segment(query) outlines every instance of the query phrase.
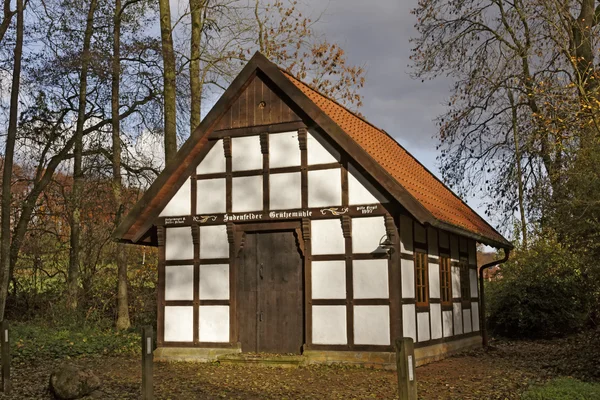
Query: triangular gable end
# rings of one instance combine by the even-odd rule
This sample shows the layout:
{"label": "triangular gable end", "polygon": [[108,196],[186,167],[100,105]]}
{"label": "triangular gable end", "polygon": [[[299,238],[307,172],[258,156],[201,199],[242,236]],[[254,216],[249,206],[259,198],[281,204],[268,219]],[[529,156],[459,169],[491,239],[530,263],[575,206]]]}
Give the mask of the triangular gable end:
{"label": "triangular gable end", "polygon": [[[305,124],[332,141],[361,170],[366,172],[389,197],[395,199],[422,224],[439,225],[439,221],[373,158],[280,70],[258,52],[240,73],[178,153],[175,160],[164,170],[115,232],[115,238],[126,242],[156,244],[156,234],[150,230],[157,216],[172,214],[169,210],[170,204],[180,198],[182,203],[190,204],[188,193],[193,190],[189,184],[189,177],[204,158],[208,159],[221,152],[223,138],[240,128],[256,127],[256,133],[270,133],[269,126],[275,124],[280,128],[288,124],[291,132],[298,126]],[[375,189],[355,168],[350,170],[350,180],[368,199]],[[483,242],[501,247],[511,247],[505,239],[500,241],[459,229],[461,233]],[[362,183],[367,183],[368,190]],[[195,172],[201,174],[201,169]]]}

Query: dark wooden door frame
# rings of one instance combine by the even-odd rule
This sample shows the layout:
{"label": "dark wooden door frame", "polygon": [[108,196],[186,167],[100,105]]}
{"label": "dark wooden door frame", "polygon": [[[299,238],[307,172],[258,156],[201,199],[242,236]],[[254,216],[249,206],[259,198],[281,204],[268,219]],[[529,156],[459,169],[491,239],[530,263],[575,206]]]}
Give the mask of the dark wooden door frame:
{"label": "dark wooden door frame", "polygon": [[[253,232],[278,231],[293,231],[302,260],[303,292],[304,299],[303,306],[303,318],[304,322],[303,337],[304,345],[306,345],[308,332],[307,331],[308,322],[307,307],[310,307],[310,287],[311,283],[309,274],[307,272],[307,265],[308,259],[305,238],[310,237],[302,230],[309,230],[300,218],[296,220],[292,220],[272,222],[263,222],[241,223],[231,224],[231,230],[233,234],[233,245],[230,250],[231,260],[230,267],[230,293],[231,297],[230,316],[230,335],[232,342],[235,341],[239,340],[239,328],[237,310],[237,276],[240,266],[240,253],[244,246],[245,233]],[[241,349],[241,343],[238,341],[238,345]]]}

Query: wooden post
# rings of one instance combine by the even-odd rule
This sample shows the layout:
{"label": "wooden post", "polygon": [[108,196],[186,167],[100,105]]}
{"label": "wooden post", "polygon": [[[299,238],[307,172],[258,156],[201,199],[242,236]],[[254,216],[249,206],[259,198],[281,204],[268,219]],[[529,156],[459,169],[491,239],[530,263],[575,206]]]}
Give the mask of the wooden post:
{"label": "wooden post", "polygon": [[0,324],[1,346],[1,350],[2,376],[2,388],[3,392],[7,394],[11,392],[10,371],[10,353],[9,330],[9,325],[7,320],[3,320]]}
{"label": "wooden post", "polygon": [[396,361],[398,382],[399,400],[417,400],[417,387],[415,371],[414,343],[412,338],[403,338],[395,340],[396,350]]}
{"label": "wooden post", "polygon": [[147,326],[142,329],[142,400],[153,400],[153,330],[152,326]]}

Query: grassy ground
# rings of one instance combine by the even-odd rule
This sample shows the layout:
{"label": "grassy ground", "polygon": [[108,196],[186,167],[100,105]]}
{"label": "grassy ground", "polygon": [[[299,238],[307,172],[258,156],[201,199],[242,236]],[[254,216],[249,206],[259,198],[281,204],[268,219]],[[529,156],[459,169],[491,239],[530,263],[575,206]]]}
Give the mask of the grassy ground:
{"label": "grassy ground", "polygon": [[[492,351],[475,351],[417,368],[419,398],[426,399],[517,399],[522,397],[530,400],[553,399],[594,399],[585,395],[598,389],[598,384],[582,385],[577,381],[553,379],[562,376],[570,376],[591,382],[600,382],[600,334],[587,333],[560,340],[531,342],[519,341],[495,342]],[[232,365],[180,363],[156,363],[155,368],[155,394],[158,399],[396,399],[396,376],[394,372],[355,368],[329,367],[314,367],[294,369],[278,369],[256,366],[251,367]],[[87,352],[80,356],[68,359],[36,357],[27,359],[21,355],[13,365],[13,392],[11,396],[0,395],[0,399],[51,399],[46,387],[51,370],[65,361],[92,368],[101,377],[102,387],[97,399],[139,399],[141,378],[139,355],[103,351],[101,355],[91,355]],[[563,390],[576,390],[584,394],[579,397],[551,397]],[[86,335],[85,340],[92,340]]]}

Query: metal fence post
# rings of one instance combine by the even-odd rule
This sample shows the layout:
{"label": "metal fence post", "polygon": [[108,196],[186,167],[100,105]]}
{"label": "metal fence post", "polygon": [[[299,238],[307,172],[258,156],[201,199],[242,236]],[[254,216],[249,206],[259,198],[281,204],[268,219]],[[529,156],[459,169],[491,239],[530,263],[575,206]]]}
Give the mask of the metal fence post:
{"label": "metal fence post", "polygon": [[147,326],[142,328],[142,400],[153,400],[154,396],[153,395],[153,330],[152,326]]}
{"label": "metal fence post", "polygon": [[1,344],[1,355],[2,369],[2,388],[3,392],[7,394],[11,392],[10,369],[10,353],[9,330],[9,324],[7,320],[3,320],[0,324]]}
{"label": "metal fence post", "polygon": [[417,387],[415,371],[414,343],[412,338],[402,338],[395,341],[396,351],[396,360],[398,383],[399,400],[417,400]]}

